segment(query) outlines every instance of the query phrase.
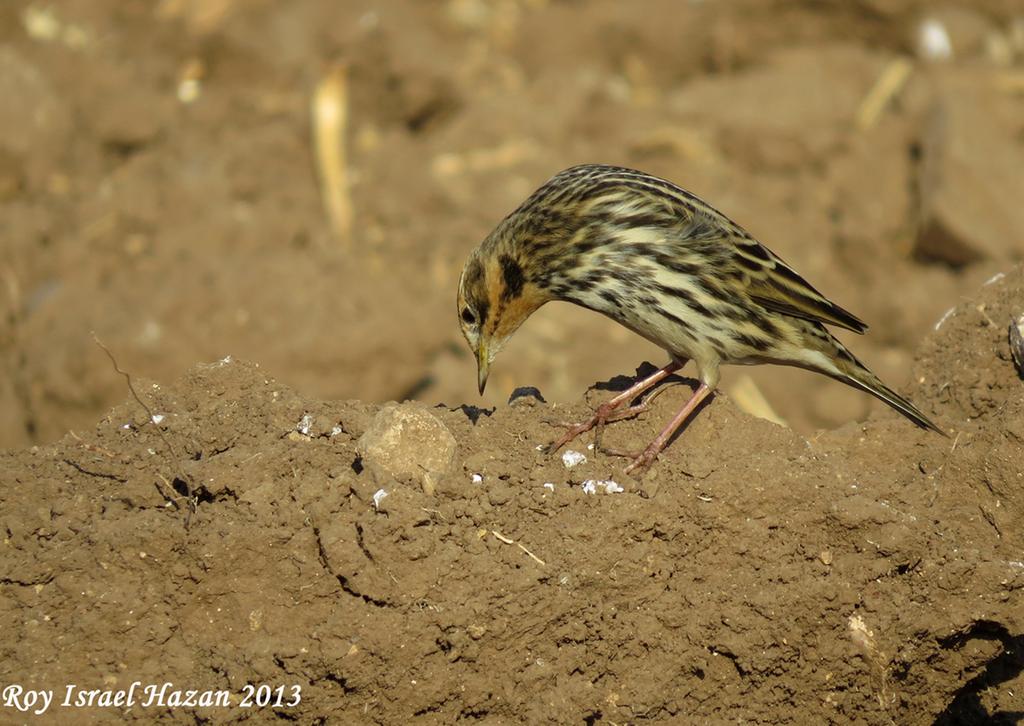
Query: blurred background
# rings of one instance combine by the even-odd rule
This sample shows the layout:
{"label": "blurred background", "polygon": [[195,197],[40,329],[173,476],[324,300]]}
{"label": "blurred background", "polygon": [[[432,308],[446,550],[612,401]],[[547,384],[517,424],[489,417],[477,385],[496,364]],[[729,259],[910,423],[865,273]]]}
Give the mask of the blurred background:
{"label": "blurred background", "polygon": [[[795,1],[355,0],[70,0],[47,2],[6,1],[0,13],[0,448],[47,442],[93,422],[129,394],[90,335],[93,330],[135,377],[168,382],[193,365],[227,356],[258,361],[269,375],[314,396],[375,401],[412,397],[434,402],[479,404],[474,365],[455,324],[455,288],[465,255],[531,191],[560,168],[580,162],[620,163],[667,177],[711,202],[788,261],[817,287],[872,325],[867,338],[848,341],[863,360],[897,388],[910,381],[914,349],[945,311],[1024,256],[1024,12],[1019,0],[937,4],[908,0]],[[517,385],[537,386],[549,401],[577,400],[592,383],[665,358],[659,350],[598,315],[556,303],[532,317],[494,365],[485,405],[502,402]],[[875,405],[869,397],[803,371],[730,369],[722,387],[749,408],[807,431],[865,417]]]}

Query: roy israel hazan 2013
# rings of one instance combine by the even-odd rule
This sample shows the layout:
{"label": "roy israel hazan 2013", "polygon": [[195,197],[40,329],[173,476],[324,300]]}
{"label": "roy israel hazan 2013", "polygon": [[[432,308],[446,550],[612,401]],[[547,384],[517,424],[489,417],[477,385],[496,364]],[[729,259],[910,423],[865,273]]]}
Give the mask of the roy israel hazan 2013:
{"label": "roy israel hazan 2013", "polygon": [[226,690],[177,689],[173,683],[145,684],[135,680],[127,689],[90,689],[80,688],[75,684],[67,684],[59,695],[52,689],[28,689],[14,684],[6,686],[0,695],[0,702],[6,708],[11,708],[40,715],[46,712],[54,702],[54,695],[63,696],[56,704],[61,707],[81,708],[94,707],[130,708],[137,705],[143,708],[158,707],[172,708],[181,707],[231,707],[231,692]]}

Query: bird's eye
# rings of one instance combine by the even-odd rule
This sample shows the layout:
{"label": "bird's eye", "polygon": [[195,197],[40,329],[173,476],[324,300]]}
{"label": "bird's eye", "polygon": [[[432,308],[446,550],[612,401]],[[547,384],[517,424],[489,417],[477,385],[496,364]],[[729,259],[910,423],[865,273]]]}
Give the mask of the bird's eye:
{"label": "bird's eye", "polygon": [[472,310],[467,307],[462,309],[461,316],[462,320],[468,324],[473,324],[476,322],[476,318]]}

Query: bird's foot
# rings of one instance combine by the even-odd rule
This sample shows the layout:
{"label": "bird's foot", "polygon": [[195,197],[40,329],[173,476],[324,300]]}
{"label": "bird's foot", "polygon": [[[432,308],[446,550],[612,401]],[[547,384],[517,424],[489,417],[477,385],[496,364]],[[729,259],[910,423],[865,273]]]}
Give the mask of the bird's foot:
{"label": "bird's foot", "polygon": [[618,457],[629,459],[630,463],[624,468],[624,473],[641,472],[651,465],[661,452],[661,448],[653,444],[641,452],[618,450],[620,449],[602,448],[602,453]]}
{"label": "bird's foot", "polygon": [[663,447],[653,444],[639,454],[635,454],[630,457],[632,460],[630,464],[625,467],[624,473],[641,472],[645,470],[653,463],[660,453]]}
{"label": "bird's foot", "polygon": [[548,445],[545,449],[545,453],[551,454],[588,431],[595,429],[594,450],[601,450],[600,441],[604,426],[609,423],[633,417],[647,410],[650,406],[649,400],[621,410],[617,410],[619,404],[610,402],[603,404],[597,408],[594,415],[587,421],[577,424],[562,424],[569,428],[563,435]]}
{"label": "bird's foot", "polygon": [[607,419],[614,409],[601,405],[590,420],[577,424],[562,424],[568,427],[562,436],[548,444],[544,449],[544,453],[549,454],[553,454],[561,448],[575,439],[579,436],[596,427],[603,426]]}

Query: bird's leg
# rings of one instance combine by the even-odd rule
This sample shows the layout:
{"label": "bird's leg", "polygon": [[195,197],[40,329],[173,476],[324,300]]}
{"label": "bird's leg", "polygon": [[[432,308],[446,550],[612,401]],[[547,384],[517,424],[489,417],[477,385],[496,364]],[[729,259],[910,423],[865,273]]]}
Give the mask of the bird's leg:
{"label": "bird's leg", "polygon": [[[622,452],[602,448],[601,441],[605,426],[609,423],[632,418],[650,409],[654,399],[663,392],[666,388],[655,388],[645,395],[640,403],[610,413],[601,421],[594,426],[595,432],[593,446],[594,450],[610,454],[614,456],[622,456]],[[636,454],[625,455],[631,457]]]}
{"label": "bird's leg", "polygon": [[702,382],[692,396],[666,427],[643,452],[636,456],[624,471],[628,473],[636,469],[643,469],[650,465],[667,444],[674,434],[705,398],[713,392],[713,388],[707,384]]}
{"label": "bird's leg", "polygon": [[[616,409],[624,403],[630,401],[676,371],[684,365],[685,361],[672,360],[671,362],[648,377],[639,381],[629,388],[599,406],[594,415],[587,421],[571,427],[560,438],[548,445],[545,450],[547,454],[553,453],[580,435],[596,427],[601,427],[608,421],[629,416],[632,409],[627,409],[613,419],[612,415]],[[637,407],[631,408],[640,408],[634,413],[639,413],[646,404],[642,403]]]}

